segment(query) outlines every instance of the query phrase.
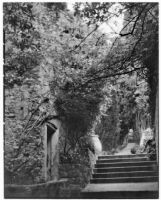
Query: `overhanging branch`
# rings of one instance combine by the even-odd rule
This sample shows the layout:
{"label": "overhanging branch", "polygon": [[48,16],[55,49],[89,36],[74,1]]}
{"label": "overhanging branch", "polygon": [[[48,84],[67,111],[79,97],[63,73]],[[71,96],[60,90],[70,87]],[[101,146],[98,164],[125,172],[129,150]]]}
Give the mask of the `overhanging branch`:
{"label": "overhanging branch", "polygon": [[[143,12],[148,5],[148,2],[142,9],[139,14],[138,14],[133,26],[132,30],[130,32],[124,33],[124,34],[120,32],[120,34],[119,34],[121,37],[131,35],[133,35],[134,31],[136,27],[136,25],[140,18]],[[126,28],[129,23],[130,25],[130,21],[127,25],[125,25],[121,31],[124,29],[125,29],[125,26]],[[135,15],[134,19],[136,17]]]}
{"label": "overhanging branch", "polygon": [[103,79],[104,79],[108,78],[122,75],[129,74],[135,71],[145,68],[146,67],[138,67],[140,68],[136,68],[132,70],[128,71],[126,71],[115,73],[110,74],[106,75],[100,76],[90,79],[80,86],[82,86],[82,87],[89,84],[89,83]]}

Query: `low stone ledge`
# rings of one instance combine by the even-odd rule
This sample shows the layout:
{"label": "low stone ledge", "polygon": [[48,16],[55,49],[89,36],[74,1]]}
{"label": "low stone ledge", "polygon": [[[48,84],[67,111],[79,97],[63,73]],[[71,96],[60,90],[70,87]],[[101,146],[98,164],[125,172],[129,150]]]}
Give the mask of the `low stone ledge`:
{"label": "low stone ledge", "polygon": [[61,196],[60,194],[63,188],[65,188],[68,181],[68,179],[61,179],[57,181],[51,181],[44,183],[37,184],[31,185],[21,185],[9,184],[5,184],[4,189],[4,198],[58,198]]}

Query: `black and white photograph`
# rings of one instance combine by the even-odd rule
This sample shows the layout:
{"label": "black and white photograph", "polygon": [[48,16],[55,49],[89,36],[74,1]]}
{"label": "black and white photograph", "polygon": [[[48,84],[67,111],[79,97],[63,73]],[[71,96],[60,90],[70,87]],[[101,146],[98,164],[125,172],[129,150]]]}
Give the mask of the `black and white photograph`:
{"label": "black and white photograph", "polygon": [[93,1],[52,1],[48,2],[30,1],[13,2],[6,1],[2,2],[3,16],[2,34],[3,40],[2,48],[3,52],[3,143],[3,189],[4,193],[2,198],[9,199],[159,199],[159,193],[159,2],[139,1],[133,2]]}

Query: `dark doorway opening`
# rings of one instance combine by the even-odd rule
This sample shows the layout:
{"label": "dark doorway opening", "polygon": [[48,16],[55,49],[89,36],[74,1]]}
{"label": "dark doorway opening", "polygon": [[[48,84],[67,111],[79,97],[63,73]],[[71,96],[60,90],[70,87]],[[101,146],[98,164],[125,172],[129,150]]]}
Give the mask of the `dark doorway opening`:
{"label": "dark doorway opening", "polygon": [[46,163],[47,167],[47,179],[48,181],[52,180],[52,166],[53,148],[52,144],[53,136],[57,128],[52,124],[47,124],[47,159]]}

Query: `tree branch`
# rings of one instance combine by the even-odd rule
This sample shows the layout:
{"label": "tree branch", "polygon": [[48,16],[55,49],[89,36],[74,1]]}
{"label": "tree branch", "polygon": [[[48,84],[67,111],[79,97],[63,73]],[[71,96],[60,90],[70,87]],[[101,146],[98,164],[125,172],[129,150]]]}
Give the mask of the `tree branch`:
{"label": "tree branch", "polygon": [[153,15],[150,10],[148,11],[153,18],[154,18],[157,23],[158,23],[158,18]]}
{"label": "tree branch", "polygon": [[97,30],[99,26],[96,24],[95,28],[89,33],[85,36],[87,37],[84,37],[78,45],[77,44],[73,50],[71,50],[71,52],[75,51],[79,46],[80,48],[80,46],[92,33]]}
{"label": "tree branch", "polygon": [[97,40],[95,46],[98,46],[98,43],[100,40],[104,35],[103,33]]}
{"label": "tree branch", "polygon": [[[129,32],[122,34],[120,31],[120,34],[119,34],[121,37],[129,35],[133,35],[136,25],[142,14],[145,9],[148,5],[148,2],[142,9],[140,13],[138,14],[133,26],[132,30]],[[125,27],[127,27],[128,24],[130,24],[130,22],[122,29],[121,31],[124,29],[125,29]],[[136,17],[135,15],[134,19]]]}
{"label": "tree branch", "polygon": [[[75,51],[78,47],[80,47],[81,44],[94,32],[102,25],[102,23],[98,25],[97,23],[95,27],[88,35],[87,33],[87,36],[83,38],[81,42],[77,45],[75,47],[72,51],[71,49],[71,52]],[[108,20],[114,16],[111,16],[107,18],[102,22],[104,23]]]}
{"label": "tree branch", "polygon": [[[130,54],[130,56],[129,56],[125,59],[126,60],[122,59],[118,61],[117,61],[110,66],[110,67],[116,65],[116,64],[121,62],[122,63],[120,68],[119,66],[119,69],[122,69],[122,66],[130,59],[131,59],[132,56],[136,48],[136,47],[140,41],[141,41],[144,30],[145,19],[147,14],[148,13],[145,13],[142,25],[142,30],[140,34],[139,38],[135,44]],[[100,70],[95,73],[95,75],[104,71],[108,69],[104,68]],[[115,43],[117,39],[117,37],[114,42]],[[112,48],[114,45],[113,43]],[[110,50],[111,52],[111,49]]]}
{"label": "tree branch", "polygon": [[97,80],[108,78],[122,75],[127,74],[129,74],[135,71],[145,68],[146,67],[139,67],[141,68],[136,68],[132,70],[128,71],[121,72],[115,73],[114,73],[107,75],[100,76],[90,79],[83,84],[81,85],[84,86],[88,84]]}
{"label": "tree branch", "polygon": [[25,161],[16,167],[12,172],[14,173],[19,169],[25,164],[28,162],[29,162],[29,160],[25,160]]}
{"label": "tree branch", "polygon": [[48,98],[44,98],[38,105],[35,109],[35,110],[32,111],[30,116],[24,128],[23,133],[24,133],[26,129],[29,124],[29,123],[31,120],[33,116],[37,111],[41,105],[49,100]]}
{"label": "tree branch", "polygon": [[131,57],[132,56],[136,48],[136,47],[142,39],[143,31],[144,33],[144,28],[145,20],[147,13],[145,13],[142,25],[142,28],[139,38],[135,44],[131,53]]}

